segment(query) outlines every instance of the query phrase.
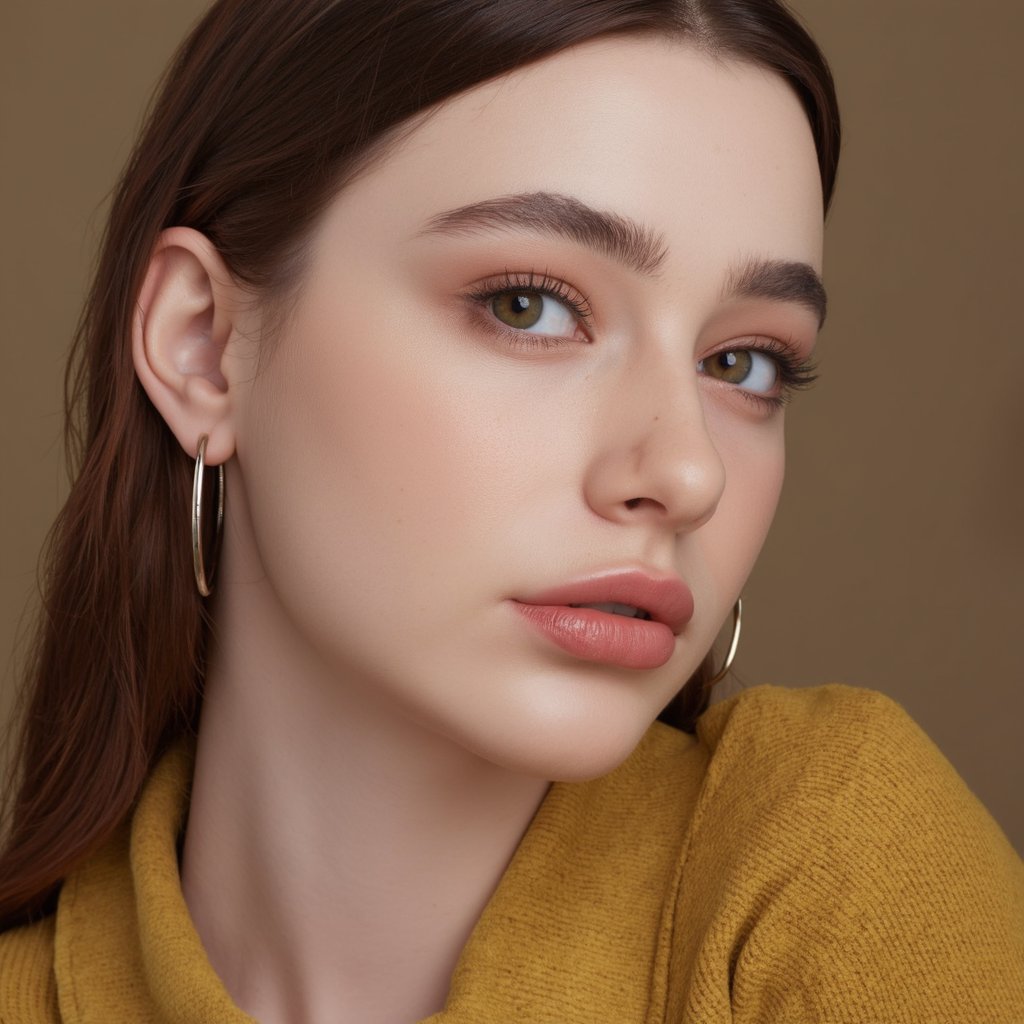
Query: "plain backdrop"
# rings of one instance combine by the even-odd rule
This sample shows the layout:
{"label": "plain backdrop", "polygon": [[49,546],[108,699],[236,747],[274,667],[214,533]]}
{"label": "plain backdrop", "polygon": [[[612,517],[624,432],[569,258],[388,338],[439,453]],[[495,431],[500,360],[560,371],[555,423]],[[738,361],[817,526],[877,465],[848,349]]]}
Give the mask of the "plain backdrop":
{"label": "plain backdrop", "polygon": [[[827,229],[826,280],[833,305],[819,348],[822,379],[787,412],[790,457],[787,483],[776,525],[748,588],[738,675],[742,685],[771,682],[797,687],[835,680],[885,691],[903,704],[950,759],[1018,847],[1024,851],[1022,612],[1024,375],[1021,309],[1024,158],[1020,117],[1024,5],[1012,2],[932,0],[801,0],[795,5],[834,65],[844,117],[845,145],[837,199]],[[110,190],[126,157],[154,84],[185,30],[207,4],[196,0],[3,0],[0,9],[0,190],[2,213],[0,426],[4,455],[0,509],[0,716],[17,681],[16,636],[33,606],[38,552],[67,487],[60,446],[62,365],[87,282]]]}

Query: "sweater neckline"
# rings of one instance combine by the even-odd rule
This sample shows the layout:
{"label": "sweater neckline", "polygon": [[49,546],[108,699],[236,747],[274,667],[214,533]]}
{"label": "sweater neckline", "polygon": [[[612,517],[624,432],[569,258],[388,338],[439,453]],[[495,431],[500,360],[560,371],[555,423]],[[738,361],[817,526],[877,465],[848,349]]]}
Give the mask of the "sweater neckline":
{"label": "sweater neckline", "polygon": [[[663,1001],[682,847],[704,756],[696,740],[656,721],[631,756],[610,774],[586,783],[555,783],[550,787],[456,962],[445,1007],[419,1024],[469,1024],[542,1018],[566,1022],[591,1019],[654,1020]],[[62,1017],[67,1024],[106,1024],[119,1018],[175,1024],[255,1024],[233,1001],[209,962],[181,891],[177,849],[187,810],[194,760],[194,742],[180,741],[163,756],[147,781],[131,821],[65,882],[58,905],[55,966]],[[696,758],[692,771],[665,771]],[[634,869],[625,877],[617,866],[626,863]],[[495,1017],[495,1006],[505,1007],[506,1018]]]}

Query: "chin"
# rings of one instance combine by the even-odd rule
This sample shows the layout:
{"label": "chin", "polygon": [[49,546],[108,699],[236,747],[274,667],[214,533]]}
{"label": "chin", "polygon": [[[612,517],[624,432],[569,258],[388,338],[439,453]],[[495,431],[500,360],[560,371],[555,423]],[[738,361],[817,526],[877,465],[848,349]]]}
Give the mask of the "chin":
{"label": "chin", "polygon": [[655,718],[658,710],[641,708],[638,702],[629,708],[623,708],[621,701],[587,701],[564,705],[549,703],[539,706],[519,707],[499,720],[500,730],[463,738],[462,743],[483,759],[510,770],[551,781],[580,782],[600,777],[614,770],[630,756]]}

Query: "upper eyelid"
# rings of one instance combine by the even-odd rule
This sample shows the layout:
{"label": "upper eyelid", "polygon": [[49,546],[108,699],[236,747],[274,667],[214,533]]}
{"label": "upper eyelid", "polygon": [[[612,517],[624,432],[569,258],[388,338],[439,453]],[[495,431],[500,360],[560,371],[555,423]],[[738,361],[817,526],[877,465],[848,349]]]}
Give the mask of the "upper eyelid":
{"label": "upper eyelid", "polygon": [[557,298],[562,298],[562,293],[566,292],[580,303],[590,309],[590,301],[586,294],[574,284],[545,270],[512,271],[506,268],[503,272],[483,278],[470,287],[476,292],[499,293],[517,289],[528,290],[551,294]]}
{"label": "upper eyelid", "polygon": [[802,358],[796,345],[774,335],[763,333],[748,333],[733,337],[718,345],[702,356],[701,361],[731,351],[755,351],[793,360],[798,360]]}
{"label": "upper eyelid", "polygon": [[[774,362],[778,368],[780,387],[776,395],[762,395],[738,385],[729,388],[763,409],[778,410],[788,403],[794,391],[810,385],[818,376],[813,372],[817,367],[809,358],[802,356],[798,345],[773,335],[762,333],[731,338],[697,360],[695,366],[728,351],[750,351],[759,352]],[[560,345],[568,338],[513,327],[504,323],[484,308],[488,299],[519,288],[547,295],[564,304],[573,312],[567,298],[545,285],[553,283],[575,291],[575,287],[559,278],[552,278],[545,272],[542,282],[535,281],[535,271],[523,276],[530,282],[518,285],[508,271],[499,279],[483,279],[469,291],[463,293],[478,316],[485,317],[487,328],[515,345],[530,343],[548,348]],[[801,383],[800,377],[810,374],[809,379]]]}
{"label": "upper eyelid", "polygon": [[[546,268],[542,271],[531,269],[514,271],[507,267],[501,273],[482,278],[470,287],[463,295],[481,305],[496,295],[517,289],[536,292],[566,305],[581,321],[581,325],[588,330],[593,327],[594,313],[589,298],[580,288],[561,277],[550,273]],[[746,350],[759,351],[775,357],[777,361],[796,363],[809,361],[802,357],[798,346],[775,335],[766,333],[747,333],[730,339],[702,356],[700,361],[731,350]],[[530,333],[526,330],[503,325],[513,332]],[[756,344],[757,340],[767,344]]]}
{"label": "upper eyelid", "polygon": [[574,285],[545,271],[512,272],[506,269],[503,274],[482,279],[463,293],[469,300],[479,305],[483,305],[495,296],[518,290],[536,292],[564,305],[580,322],[582,327],[589,328],[593,325],[593,312],[588,296]]}
{"label": "upper eyelid", "polygon": [[739,334],[711,348],[697,360],[709,359],[724,352],[737,352],[744,351],[761,352],[792,364],[810,364],[812,356],[802,350],[802,346],[792,340],[788,340],[776,334],[760,333],[762,334]]}

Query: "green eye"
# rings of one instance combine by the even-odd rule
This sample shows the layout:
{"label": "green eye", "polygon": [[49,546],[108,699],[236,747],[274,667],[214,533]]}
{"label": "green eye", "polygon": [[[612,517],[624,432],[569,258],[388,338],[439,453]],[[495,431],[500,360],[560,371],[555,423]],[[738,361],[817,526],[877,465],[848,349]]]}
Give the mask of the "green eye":
{"label": "green eye", "polygon": [[491,311],[497,319],[511,327],[524,330],[534,327],[540,320],[544,310],[544,298],[540,293],[524,291],[506,291],[494,296],[491,302]]}
{"label": "green eye", "polygon": [[[794,390],[808,387],[817,379],[812,362],[800,356],[794,348],[768,336],[762,336],[761,344],[725,350],[700,360],[696,367],[698,373],[729,385],[750,399],[762,402],[771,409],[783,407]],[[750,339],[757,342],[757,336]]]}
{"label": "green eye", "polygon": [[702,361],[703,372],[707,375],[731,384],[741,384],[745,382],[750,374],[753,366],[753,354],[748,350],[736,350],[723,352]]}
{"label": "green eye", "polygon": [[483,284],[479,290],[467,293],[467,298],[484,314],[483,323],[516,346],[535,343],[527,339],[545,338],[544,347],[550,347],[557,341],[581,341],[582,326],[589,322],[591,314],[585,298],[568,284],[547,274],[524,273],[517,275],[507,270],[499,280]]}

